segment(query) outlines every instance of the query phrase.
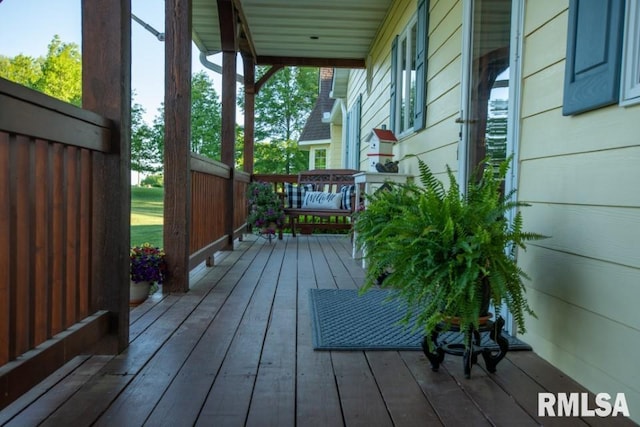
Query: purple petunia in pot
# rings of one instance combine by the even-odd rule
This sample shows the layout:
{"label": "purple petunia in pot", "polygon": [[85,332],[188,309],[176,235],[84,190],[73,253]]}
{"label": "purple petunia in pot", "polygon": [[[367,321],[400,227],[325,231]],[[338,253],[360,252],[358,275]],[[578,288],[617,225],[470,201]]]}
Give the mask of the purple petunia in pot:
{"label": "purple petunia in pot", "polygon": [[160,248],[152,246],[150,243],[144,243],[139,246],[135,246],[130,249],[130,277],[132,282],[144,282],[142,281],[154,282],[161,285],[167,273],[167,268],[164,251]]}

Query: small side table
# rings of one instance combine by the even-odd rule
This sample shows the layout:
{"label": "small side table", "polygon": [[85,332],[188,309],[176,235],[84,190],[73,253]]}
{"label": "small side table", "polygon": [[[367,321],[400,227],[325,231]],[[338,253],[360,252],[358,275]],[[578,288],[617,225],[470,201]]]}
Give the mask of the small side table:
{"label": "small side table", "polygon": [[[466,344],[452,343],[437,343],[438,333],[443,330],[443,326],[439,325],[429,336],[425,336],[422,343],[422,349],[431,364],[433,371],[437,371],[444,358],[445,353],[463,356],[463,365],[465,378],[469,379],[472,366],[477,363],[478,354],[483,356],[487,370],[491,373],[495,373],[497,364],[505,357],[509,347],[508,340],[501,334],[505,323],[503,318],[498,316],[495,322],[489,320],[484,324],[480,325],[479,329],[471,331],[469,340]],[[490,347],[481,345],[481,337],[480,332],[489,332],[491,340],[495,342],[498,346],[498,351]],[[457,325],[451,325],[447,331],[460,332],[460,327]],[[429,339],[434,347],[434,352],[431,352],[429,348]]]}
{"label": "small side table", "polygon": [[[403,183],[413,178],[414,175],[394,173],[368,172],[361,172],[353,175],[354,179],[356,193],[355,197],[356,203],[359,203],[361,196],[361,186],[363,186],[364,194],[366,195],[371,194],[378,188],[387,182]],[[357,254],[355,242],[357,237],[354,232],[354,242],[352,250],[352,257],[356,258]],[[366,264],[363,256],[362,264],[363,268],[366,268]],[[367,203],[365,199],[365,209]]]}

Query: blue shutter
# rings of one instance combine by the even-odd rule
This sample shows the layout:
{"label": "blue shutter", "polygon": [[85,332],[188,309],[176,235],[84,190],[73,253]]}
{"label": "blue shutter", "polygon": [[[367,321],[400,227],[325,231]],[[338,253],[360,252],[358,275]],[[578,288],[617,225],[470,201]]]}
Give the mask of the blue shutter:
{"label": "blue shutter", "polygon": [[391,74],[390,91],[390,109],[389,126],[391,131],[396,132],[396,125],[395,120],[396,116],[397,100],[396,94],[397,88],[397,61],[398,39],[397,35],[392,42],[391,55],[391,69],[390,76]]}
{"label": "blue shutter", "polygon": [[416,92],[414,120],[414,131],[419,131],[425,127],[426,110],[427,64],[428,40],[429,4],[429,0],[419,0],[417,12],[416,57]]}
{"label": "blue shutter", "polygon": [[350,128],[352,119],[351,116],[352,114],[350,110],[348,110],[346,118],[346,122],[342,125],[347,127],[346,128],[345,140],[344,142],[346,146],[345,159],[343,160],[343,164],[346,169],[351,167],[350,159],[351,155],[351,132]]}
{"label": "blue shutter", "polygon": [[362,95],[360,94],[354,107],[353,119],[355,123],[355,148],[354,152],[355,164],[355,169],[360,169],[360,163],[361,141],[361,111]]}
{"label": "blue shutter", "polygon": [[346,167],[349,168],[359,169],[360,163],[361,133],[361,108],[362,96],[361,93],[347,113],[347,119],[346,123],[347,129],[346,139],[347,149]]}
{"label": "blue shutter", "polygon": [[624,0],[570,0],[564,90],[563,115],[577,114],[604,106],[616,103],[619,97],[621,58],[624,6]]}

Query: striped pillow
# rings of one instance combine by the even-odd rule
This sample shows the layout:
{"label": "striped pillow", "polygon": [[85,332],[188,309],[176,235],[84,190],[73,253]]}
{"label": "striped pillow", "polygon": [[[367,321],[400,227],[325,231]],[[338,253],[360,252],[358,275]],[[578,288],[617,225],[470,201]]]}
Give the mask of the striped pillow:
{"label": "striped pillow", "polygon": [[342,185],[340,189],[340,191],[342,195],[342,202],[341,209],[352,210],[352,206],[351,195],[356,193],[355,192],[355,185]]}
{"label": "striped pillow", "polygon": [[289,183],[284,183],[285,194],[287,198],[286,207],[289,208],[301,208],[304,200],[305,194],[308,191],[312,191],[314,187],[310,184],[300,185],[296,185]]}

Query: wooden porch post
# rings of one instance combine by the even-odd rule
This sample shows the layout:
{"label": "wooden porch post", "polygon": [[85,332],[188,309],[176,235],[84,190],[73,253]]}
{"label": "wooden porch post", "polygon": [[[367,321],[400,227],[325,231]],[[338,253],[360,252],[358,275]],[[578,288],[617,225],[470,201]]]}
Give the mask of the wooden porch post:
{"label": "wooden porch post", "polygon": [[191,0],[165,0],[165,7],[165,148],[164,172],[165,176],[164,211],[164,246],[170,275],[163,286],[163,292],[186,292],[189,288],[189,269],[191,202],[190,169],[191,87]]}
{"label": "wooden porch post", "polygon": [[110,335],[101,343],[100,352],[117,353],[127,347],[129,338],[129,255],[130,233],[130,175],[131,29],[130,0],[82,0],[82,108],[93,111],[113,121],[114,125],[112,140],[111,153],[104,156],[104,162],[95,161],[94,186],[107,186],[111,191],[93,191],[93,223],[91,292],[93,310],[107,310],[110,314]]}
{"label": "wooden porch post", "polygon": [[232,0],[217,0],[220,29],[221,44],[223,53],[222,92],[222,122],[221,161],[230,167],[232,173],[225,189],[225,199],[224,204],[225,208],[224,223],[225,233],[228,237],[226,249],[233,249],[233,241],[234,229],[233,225],[234,207],[234,172],[235,161],[234,157],[236,114],[236,78],[237,56],[237,19]]}
{"label": "wooden porch post", "polygon": [[243,64],[245,107],[244,124],[244,161],[243,170],[249,174],[253,174],[254,160],[255,115],[255,98],[256,94],[255,81],[255,62],[253,56],[249,54],[243,54]]}

